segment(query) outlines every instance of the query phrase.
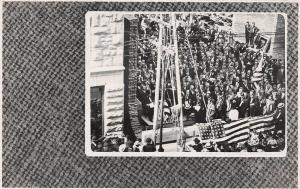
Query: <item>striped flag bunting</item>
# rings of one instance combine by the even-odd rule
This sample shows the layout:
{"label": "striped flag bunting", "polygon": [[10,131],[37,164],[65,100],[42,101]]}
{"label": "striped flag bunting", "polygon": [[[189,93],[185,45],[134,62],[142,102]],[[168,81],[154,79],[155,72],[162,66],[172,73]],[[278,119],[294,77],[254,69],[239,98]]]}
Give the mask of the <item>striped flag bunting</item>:
{"label": "striped flag bunting", "polygon": [[264,80],[263,79],[263,72],[261,71],[256,71],[258,72],[255,71],[252,78],[252,82],[256,82]]}
{"label": "striped flag bunting", "polygon": [[205,143],[210,141],[213,137],[215,142],[226,142],[231,143],[236,142],[241,142],[247,140],[249,135],[249,130],[253,129],[257,132],[261,132],[274,129],[275,127],[274,121],[273,114],[269,114],[271,115],[250,118],[246,118],[235,121],[227,124],[217,123],[218,124],[212,123],[207,123],[195,124],[198,129],[200,138],[201,138],[201,142]]}

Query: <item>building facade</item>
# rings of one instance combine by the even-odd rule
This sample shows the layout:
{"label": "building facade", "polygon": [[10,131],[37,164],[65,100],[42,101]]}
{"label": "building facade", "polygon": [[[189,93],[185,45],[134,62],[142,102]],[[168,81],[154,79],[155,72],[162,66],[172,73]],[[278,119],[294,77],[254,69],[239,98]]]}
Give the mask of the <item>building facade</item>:
{"label": "building facade", "polygon": [[133,138],[141,132],[139,124],[137,112],[136,91],[136,82],[137,48],[135,40],[137,39],[137,19],[132,16],[126,16],[118,14],[104,13],[92,14],[87,14],[86,32],[86,87],[86,113],[90,119],[85,121],[90,129],[91,137],[95,136],[97,138],[104,135],[110,136],[113,135],[127,135]]}

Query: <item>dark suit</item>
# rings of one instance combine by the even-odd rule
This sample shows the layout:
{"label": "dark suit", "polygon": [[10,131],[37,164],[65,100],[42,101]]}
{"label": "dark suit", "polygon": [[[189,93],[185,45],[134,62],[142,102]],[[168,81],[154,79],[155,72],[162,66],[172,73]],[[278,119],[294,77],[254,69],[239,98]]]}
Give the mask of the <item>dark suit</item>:
{"label": "dark suit", "polygon": [[259,30],[256,26],[251,26],[250,29],[250,37],[249,35],[250,39],[250,45],[253,46],[254,44],[254,39],[257,34]]}
{"label": "dark suit", "polygon": [[249,36],[250,42],[250,46],[253,46],[254,44],[254,39],[258,31],[258,28],[255,26],[250,26]]}
{"label": "dark suit", "polygon": [[147,145],[143,146],[143,152],[155,152],[156,150],[155,146],[152,144],[145,144]]}
{"label": "dark suit", "polygon": [[281,112],[280,110],[279,112],[279,108],[278,110],[277,108],[273,116],[274,117],[275,127],[275,131],[282,130],[283,134],[285,134],[285,116],[284,107]]}
{"label": "dark suit", "polygon": [[240,103],[238,108],[239,114],[239,118],[245,118],[248,110],[249,110],[249,104],[245,101]]}
{"label": "dark suit", "polygon": [[249,42],[249,37],[250,27],[250,23],[249,25],[245,25],[245,32],[246,44],[250,43]]}
{"label": "dark suit", "polygon": [[141,91],[140,94],[140,98],[142,105],[144,113],[145,114],[147,115],[150,120],[151,121],[152,121],[154,112],[154,108],[152,108],[148,106],[146,106],[152,102],[152,101],[151,97],[143,91]]}
{"label": "dark suit", "polygon": [[197,100],[196,97],[196,93],[194,92],[190,92],[190,97],[191,101],[190,102],[192,106],[196,105]]}
{"label": "dark suit", "polygon": [[259,114],[259,100],[256,98],[251,98],[249,103],[250,105],[250,116],[258,116]]}
{"label": "dark suit", "polygon": [[238,109],[239,105],[241,101],[241,98],[239,98],[235,97],[235,98],[231,100],[231,109]]}
{"label": "dark suit", "polygon": [[201,143],[191,146],[196,152],[201,152],[203,148],[202,144]]}
{"label": "dark suit", "polygon": [[203,103],[202,103],[199,111],[197,112],[196,110],[195,114],[195,118],[197,123],[206,123],[206,110]]}

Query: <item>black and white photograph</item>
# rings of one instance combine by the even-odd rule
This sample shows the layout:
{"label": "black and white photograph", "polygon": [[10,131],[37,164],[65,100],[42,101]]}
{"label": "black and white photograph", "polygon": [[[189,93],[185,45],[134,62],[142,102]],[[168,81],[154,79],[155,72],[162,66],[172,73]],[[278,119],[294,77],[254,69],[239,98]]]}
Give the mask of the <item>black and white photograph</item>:
{"label": "black and white photograph", "polygon": [[85,148],[87,155],[96,156],[118,155],[149,156],[267,156],[285,156],[286,148],[286,15],[277,13],[179,12],[151,12],[147,13],[117,12],[95,12],[86,13],[86,61]]}
{"label": "black and white photograph", "polygon": [[1,36],[0,41],[1,79],[1,171],[0,186],[4,188],[299,188],[299,103],[299,0],[247,0],[243,1],[231,0],[177,0],[173,1],[109,0],[35,1],[5,0],[0,2]]}

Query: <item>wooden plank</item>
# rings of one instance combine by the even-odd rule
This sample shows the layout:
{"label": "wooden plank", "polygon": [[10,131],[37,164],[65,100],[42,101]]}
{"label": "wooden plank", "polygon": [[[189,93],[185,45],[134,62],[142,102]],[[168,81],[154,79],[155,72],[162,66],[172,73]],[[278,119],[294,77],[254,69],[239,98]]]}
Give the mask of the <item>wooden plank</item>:
{"label": "wooden plank", "polygon": [[[154,102],[155,104],[154,109],[153,122],[153,126],[154,133],[157,123],[158,112],[159,98],[160,79],[161,77],[161,65],[162,47],[162,33],[163,29],[162,24],[159,24],[159,39],[158,48],[157,65],[156,79],[155,92],[155,98]],[[154,140],[154,137],[153,138]]]}
{"label": "wooden plank", "polygon": [[[153,122],[152,122],[144,115],[141,116],[142,121],[143,121],[149,126],[153,126]],[[186,126],[190,126],[196,123],[194,122],[196,121],[190,120],[186,120],[188,121],[183,121],[183,125],[184,127]],[[164,123],[164,128],[173,127],[175,127],[174,123],[166,123],[165,125]],[[156,128],[159,128],[160,126],[160,124],[158,123]],[[152,127],[147,127],[150,128]]]}
{"label": "wooden plank", "polygon": [[[172,142],[177,140],[177,136],[178,128],[173,127],[171,128],[164,128],[163,131],[163,136],[162,141],[163,143]],[[197,127],[196,127],[193,125],[191,126],[184,127],[184,131],[185,137],[194,137],[197,135],[198,135]],[[148,138],[154,139],[154,132],[151,130],[147,130],[149,131],[142,131],[141,140],[142,138],[143,143],[145,143],[145,140]]]}
{"label": "wooden plank", "polygon": [[183,115],[182,106],[181,85],[179,65],[178,52],[178,45],[177,34],[176,21],[176,17],[175,13],[172,15],[173,33],[174,46],[175,52],[175,72],[176,82],[177,94],[178,104],[180,108],[179,119],[180,128],[183,130]]}

